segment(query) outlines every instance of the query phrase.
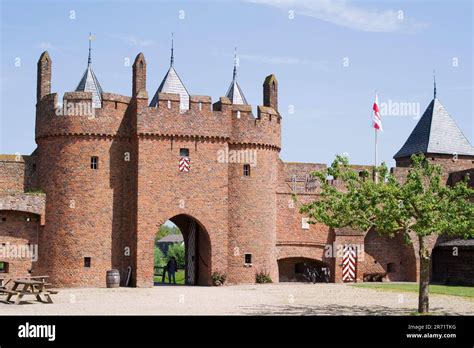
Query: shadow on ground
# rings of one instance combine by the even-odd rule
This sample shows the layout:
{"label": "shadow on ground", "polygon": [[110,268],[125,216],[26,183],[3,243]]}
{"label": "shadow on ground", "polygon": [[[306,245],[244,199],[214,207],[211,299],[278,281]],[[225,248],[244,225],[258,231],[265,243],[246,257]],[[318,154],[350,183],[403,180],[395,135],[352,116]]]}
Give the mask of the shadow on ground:
{"label": "shadow on ground", "polygon": [[[402,315],[409,315],[416,312],[416,308],[393,308],[382,306],[373,306],[367,307],[354,305],[352,306],[347,306],[335,304],[322,306],[311,306],[303,305],[290,304],[279,306],[271,305],[263,305],[251,307],[241,307],[244,313],[244,314],[257,315],[329,315],[350,316],[367,315],[371,316]],[[460,313],[448,312],[442,308],[432,308],[431,310],[432,314],[443,315],[463,315]]]}

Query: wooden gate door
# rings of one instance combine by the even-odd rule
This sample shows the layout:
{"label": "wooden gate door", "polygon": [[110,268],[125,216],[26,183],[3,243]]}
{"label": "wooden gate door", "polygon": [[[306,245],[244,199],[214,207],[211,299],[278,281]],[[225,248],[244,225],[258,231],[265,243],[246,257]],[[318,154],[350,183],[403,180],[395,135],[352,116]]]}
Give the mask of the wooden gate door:
{"label": "wooden gate door", "polygon": [[196,270],[197,257],[196,252],[197,248],[197,237],[196,239],[197,232],[197,228],[196,223],[193,219],[189,225],[189,230],[187,236],[187,241],[186,245],[187,253],[186,258],[187,256],[186,263],[186,279],[185,283],[188,285],[195,285],[196,281],[196,276],[197,268]]}

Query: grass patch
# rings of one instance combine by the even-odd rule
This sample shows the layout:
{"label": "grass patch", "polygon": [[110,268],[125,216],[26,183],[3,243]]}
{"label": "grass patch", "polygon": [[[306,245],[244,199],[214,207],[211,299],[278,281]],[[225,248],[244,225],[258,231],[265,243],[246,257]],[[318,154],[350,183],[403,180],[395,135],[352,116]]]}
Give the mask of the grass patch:
{"label": "grass patch", "polygon": [[[474,287],[465,286],[445,285],[430,285],[429,290],[430,294],[434,294],[456,296],[470,298],[474,298]],[[360,283],[360,284],[351,285],[355,287],[368,288],[380,290],[402,292],[413,292],[418,293],[419,289],[418,283]]]}
{"label": "grass patch", "polygon": [[[177,284],[185,284],[185,271],[183,270],[179,270],[175,273],[176,283]],[[161,283],[162,281],[162,277],[161,275],[159,276],[154,276],[154,282],[157,283]],[[168,275],[166,272],[165,281],[167,283],[169,282]]]}

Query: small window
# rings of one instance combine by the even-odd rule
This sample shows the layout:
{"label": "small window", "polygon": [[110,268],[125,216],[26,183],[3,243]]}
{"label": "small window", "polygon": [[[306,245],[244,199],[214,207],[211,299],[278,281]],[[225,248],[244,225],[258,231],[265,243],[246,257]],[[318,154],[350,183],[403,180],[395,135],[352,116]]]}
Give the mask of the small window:
{"label": "small window", "polygon": [[237,118],[240,119],[241,117],[241,112],[239,111],[237,111]]}
{"label": "small window", "polygon": [[189,157],[189,149],[187,148],[181,148],[180,151],[180,157]]}
{"label": "small window", "polygon": [[8,270],[9,266],[8,262],[0,261],[0,273],[8,273]]}
{"label": "small window", "polygon": [[49,68],[49,61],[50,60],[46,59],[44,65],[46,70],[50,69]]}
{"label": "small window", "polygon": [[98,169],[98,163],[99,161],[97,156],[92,156],[91,159],[91,169],[96,170]]}
{"label": "small window", "polygon": [[4,217],[2,217],[2,222],[5,222],[6,220],[6,218]]}
{"label": "small window", "polygon": [[199,102],[198,107],[201,112],[202,109],[202,102]]}
{"label": "small window", "polygon": [[33,164],[32,166],[32,170],[33,172],[36,171],[37,166],[35,165],[37,164]]}
{"label": "small window", "polygon": [[249,177],[250,175],[250,165],[248,164],[244,164],[243,169],[243,176]]}
{"label": "small window", "polygon": [[391,273],[395,272],[395,264],[393,263],[388,263],[387,266],[387,273]]}
{"label": "small window", "polygon": [[309,219],[307,218],[303,218],[302,217],[301,228],[306,230],[310,228],[309,221]]}
{"label": "small window", "polygon": [[84,257],[84,267],[89,268],[91,267],[91,258],[89,257]]}
{"label": "small window", "polygon": [[168,99],[167,104],[168,109],[171,109],[171,101],[169,100]]}
{"label": "small window", "polygon": [[252,254],[247,253],[247,254],[244,255],[244,260],[246,265],[251,265],[252,263]]}

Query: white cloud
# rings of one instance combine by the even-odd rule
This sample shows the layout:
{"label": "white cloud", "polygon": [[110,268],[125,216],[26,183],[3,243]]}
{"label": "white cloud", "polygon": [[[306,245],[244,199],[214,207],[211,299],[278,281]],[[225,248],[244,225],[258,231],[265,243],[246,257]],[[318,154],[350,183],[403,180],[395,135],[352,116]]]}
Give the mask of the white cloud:
{"label": "white cloud", "polygon": [[329,63],[323,60],[319,61],[315,61],[311,60],[288,56],[273,56],[251,55],[245,55],[239,54],[238,57],[239,59],[244,60],[267,64],[272,64],[295,65],[323,65]]}
{"label": "white cloud", "polygon": [[[238,59],[240,60],[254,62],[264,64],[287,65],[309,65],[315,67],[319,67],[326,66],[329,62],[326,60],[322,60],[316,61],[303,58],[299,58],[290,56],[280,56],[260,55],[238,54]],[[221,52],[216,52],[212,52],[213,55],[229,57],[231,56],[230,54]]]}
{"label": "white cloud", "polygon": [[245,1],[274,7],[289,11],[293,10],[296,15],[301,15],[316,18],[320,20],[357,30],[372,32],[410,32],[419,30],[427,26],[425,23],[420,23],[411,18],[407,17],[402,9],[386,10],[382,11],[378,10],[371,10],[351,5],[345,0],[243,0]]}
{"label": "white cloud", "polygon": [[113,34],[115,35],[107,35],[109,36],[122,41],[131,46],[136,46],[145,47],[155,45],[156,43],[154,40],[141,38],[137,38],[136,36],[130,35],[117,35]]}
{"label": "white cloud", "polygon": [[56,50],[57,48],[49,42],[41,42],[36,46],[38,47],[45,50]]}
{"label": "white cloud", "polygon": [[155,44],[155,41],[148,39],[143,39],[137,38],[133,36],[129,36],[124,39],[132,46],[144,46],[142,47],[150,46]]}

